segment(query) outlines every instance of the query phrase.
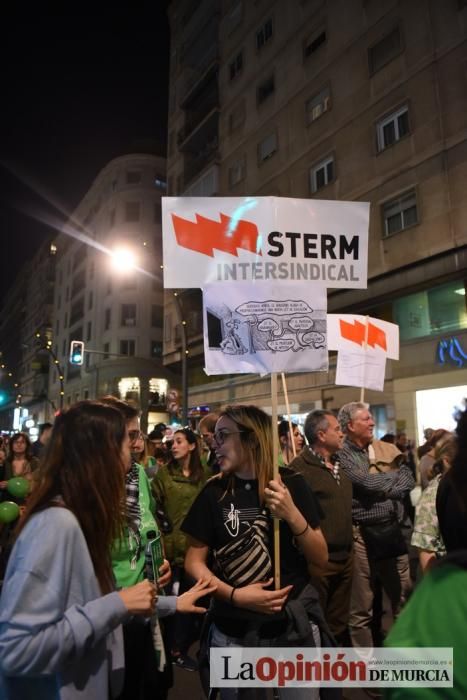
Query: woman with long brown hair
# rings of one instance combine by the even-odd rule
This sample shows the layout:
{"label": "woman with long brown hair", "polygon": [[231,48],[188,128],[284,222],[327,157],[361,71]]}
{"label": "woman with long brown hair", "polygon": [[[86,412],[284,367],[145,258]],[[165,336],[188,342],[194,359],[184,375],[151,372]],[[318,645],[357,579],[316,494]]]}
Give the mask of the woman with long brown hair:
{"label": "woman with long brown hair", "polygon": [[[184,561],[187,544],[185,535],[180,528],[182,522],[209,475],[208,468],[203,467],[200,455],[200,444],[198,436],[190,428],[180,428],[174,432],[171,450],[172,457],[167,466],[159,470],[153,480],[152,485],[158,509],[163,511],[172,530],[164,535],[165,554],[172,567],[173,583],[172,591],[175,595],[186,591],[194,584],[194,579],[187,577],[184,568]],[[198,635],[199,620],[194,616],[176,614],[169,622],[168,629],[173,664],[193,672],[196,668],[196,664],[187,654],[188,649]]]}
{"label": "woman with long brown hair", "polygon": [[120,625],[132,614],[150,614],[154,608],[156,597],[154,585],[147,581],[118,592],[114,591],[110,553],[112,543],[123,529],[124,469],[130,455],[128,434],[123,416],[114,408],[91,401],[82,401],[59,415],[56,419],[48,451],[18,530],[18,536],[7,567],[0,604],[0,697],[17,700],[29,698],[83,698],[97,700],[117,696],[123,674],[123,650]]}

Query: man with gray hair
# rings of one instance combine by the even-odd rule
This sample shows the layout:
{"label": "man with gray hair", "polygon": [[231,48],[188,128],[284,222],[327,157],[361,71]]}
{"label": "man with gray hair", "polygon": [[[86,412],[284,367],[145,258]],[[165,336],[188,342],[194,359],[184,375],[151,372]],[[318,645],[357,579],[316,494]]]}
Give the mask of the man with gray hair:
{"label": "man with gray hair", "polygon": [[305,446],[299,455],[289,464],[289,468],[301,473],[309,484],[319,501],[322,512],[321,527],[328,546],[329,559],[325,569],[316,573],[312,580],[320,596],[320,601],[329,627],[340,646],[349,646],[348,629],[350,598],[352,578],[352,483],[340,469],[336,454],[343,444],[344,437],[336,417],[332,412],[324,410],[316,410],[308,414],[305,421],[304,430],[309,446]]}
{"label": "man with gray hair", "polygon": [[354,646],[373,647],[372,624],[375,583],[378,579],[389,597],[393,615],[397,615],[411,587],[407,550],[398,523],[398,505],[414,486],[414,480],[409,468],[403,465],[389,471],[372,473],[370,469],[374,454],[371,444],[373,440],[374,421],[366,403],[353,402],[344,405],[337,414],[340,426],[345,435],[344,445],[338,454],[342,470],[349,478],[353,485],[352,514],[354,533],[354,568],[349,625],[351,639]]}

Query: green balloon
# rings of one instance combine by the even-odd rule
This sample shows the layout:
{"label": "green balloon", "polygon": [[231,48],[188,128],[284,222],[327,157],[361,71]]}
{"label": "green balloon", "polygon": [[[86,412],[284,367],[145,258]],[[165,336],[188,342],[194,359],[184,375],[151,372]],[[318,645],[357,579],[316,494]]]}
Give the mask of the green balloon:
{"label": "green balloon", "polygon": [[9,493],[13,496],[17,498],[23,498],[29,493],[30,487],[29,481],[23,477],[14,477],[9,479],[7,483],[7,489]]}
{"label": "green balloon", "polygon": [[20,513],[19,506],[15,503],[11,501],[5,501],[0,504],[0,523],[10,523],[17,519]]}

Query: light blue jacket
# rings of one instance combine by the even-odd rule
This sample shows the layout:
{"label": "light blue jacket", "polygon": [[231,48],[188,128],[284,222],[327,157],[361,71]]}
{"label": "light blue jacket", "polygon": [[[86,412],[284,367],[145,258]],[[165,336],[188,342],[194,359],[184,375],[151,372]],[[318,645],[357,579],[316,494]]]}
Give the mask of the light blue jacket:
{"label": "light blue jacket", "polygon": [[33,516],[22,531],[13,549],[6,572],[0,604],[0,699],[5,700],[106,700],[110,695],[115,696],[120,692],[124,673],[123,641],[120,624],[128,618],[128,613],[118,593],[101,596],[100,591],[84,536],[74,515],[67,508],[51,507]]}

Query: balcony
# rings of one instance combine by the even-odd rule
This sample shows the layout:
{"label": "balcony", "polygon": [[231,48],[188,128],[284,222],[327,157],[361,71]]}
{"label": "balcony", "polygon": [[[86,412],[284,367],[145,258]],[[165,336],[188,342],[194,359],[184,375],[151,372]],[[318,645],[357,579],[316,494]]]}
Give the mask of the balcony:
{"label": "balcony", "polygon": [[219,47],[217,41],[210,44],[204,43],[204,49],[206,44],[210,47],[200,58],[194,61],[192,65],[186,65],[184,68],[184,73],[181,91],[180,107],[184,109],[188,108],[191,102],[197,98],[198,96],[214,78],[217,83],[217,75],[219,60]]}
{"label": "balcony", "polygon": [[215,121],[217,130],[219,103],[217,85],[212,87],[209,92],[204,94],[190,110],[186,112],[185,125],[177,134],[177,143],[180,151],[192,150],[191,141],[192,137],[196,138],[197,131],[200,129],[206,130],[213,121]]}
{"label": "balcony", "polygon": [[203,171],[206,166],[219,158],[218,147],[218,138],[215,134],[201,151],[186,161],[183,176],[183,188],[187,188],[190,182]]}

